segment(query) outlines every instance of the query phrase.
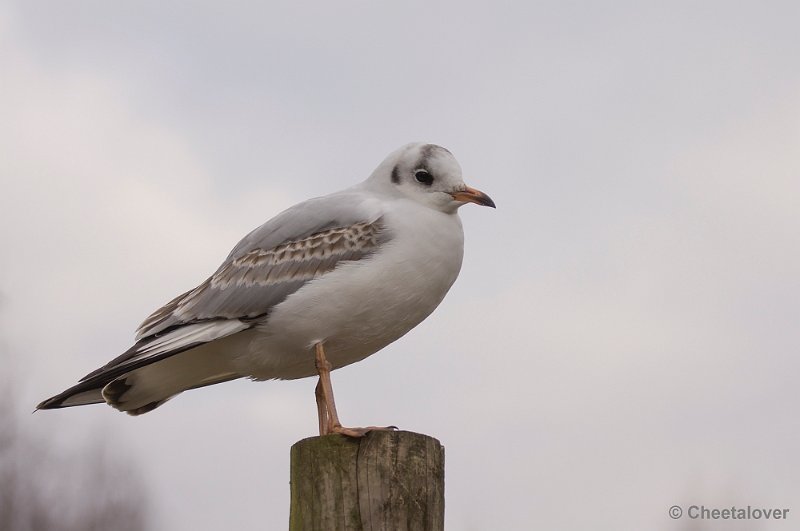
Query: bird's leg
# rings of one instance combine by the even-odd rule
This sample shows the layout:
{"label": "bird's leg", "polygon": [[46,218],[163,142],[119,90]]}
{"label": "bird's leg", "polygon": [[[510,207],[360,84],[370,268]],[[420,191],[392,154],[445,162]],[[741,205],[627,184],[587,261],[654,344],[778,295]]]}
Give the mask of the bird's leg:
{"label": "bird's leg", "polygon": [[319,380],[315,392],[317,403],[320,431],[320,435],[326,435],[332,433],[337,433],[357,438],[365,436],[369,431],[389,429],[397,429],[393,427],[385,428],[381,427],[347,428],[342,426],[338,417],[330,377],[331,365],[326,359],[322,343],[315,343],[315,363],[319,376]]}
{"label": "bird's leg", "polygon": [[320,434],[325,435],[337,432],[341,432],[342,427],[338,417],[330,377],[331,365],[326,359],[322,343],[315,343],[315,364],[319,375],[319,379],[315,393],[317,397],[318,414],[320,426]]}
{"label": "bird's leg", "polygon": [[321,376],[315,388],[315,395],[318,413],[319,425],[319,432],[321,436],[329,434],[328,418],[328,414],[322,389],[322,381]]}

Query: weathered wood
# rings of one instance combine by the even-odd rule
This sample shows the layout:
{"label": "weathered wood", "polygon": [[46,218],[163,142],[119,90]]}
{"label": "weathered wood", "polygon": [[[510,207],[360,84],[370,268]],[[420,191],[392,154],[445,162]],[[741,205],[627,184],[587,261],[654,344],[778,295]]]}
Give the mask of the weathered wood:
{"label": "weathered wood", "polygon": [[372,431],[363,438],[355,439],[339,435],[307,438],[296,443],[291,447],[291,490],[290,531],[342,530],[347,531],[393,531],[398,530],[421,531],[442,531],[444,527],[444,449],[437,439],[421,434],[399,431]]}

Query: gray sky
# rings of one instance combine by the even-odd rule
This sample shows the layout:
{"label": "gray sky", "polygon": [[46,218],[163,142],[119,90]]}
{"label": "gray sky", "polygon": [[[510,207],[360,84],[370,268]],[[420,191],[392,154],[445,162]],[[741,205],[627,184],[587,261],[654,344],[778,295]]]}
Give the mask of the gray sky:
{"label": "gray sky", "polygon": [[[461,276],[440,308],[416,330],[378,354],[332,375],[342,419],[352,425],[391,424],[438,437],[447,448],[447,527],[454,530],[597,529],[686,529],[666,514],[671,504],[781,506],[800,520],[800,431],[797,420],[800,326],[800,5],[796,2],[515,2],[296,3],[200,2],[9,2],[0,5],[0,304],[2,342],[23,380],[23,411],[127,349],[139,322],[161,304],[205,279],[244,233],[297,201],[334,191],[364,179],[385,155],[406,142],[422,140],[446,145],[459,159],[468,183],[491,194],[499,209],[462,208],[467,247]],[[292,382],[234,382],[182,395],[155,412],[135,419],[100,406],[26,415],[23,420],[66,446],[97,437],[142,465],[155,505],[154,525],[161,530],[280,529],[288,525],[288,447],[316,431],[313,379]],[[727,522],[723,529],[787,529],[787,523]]]}

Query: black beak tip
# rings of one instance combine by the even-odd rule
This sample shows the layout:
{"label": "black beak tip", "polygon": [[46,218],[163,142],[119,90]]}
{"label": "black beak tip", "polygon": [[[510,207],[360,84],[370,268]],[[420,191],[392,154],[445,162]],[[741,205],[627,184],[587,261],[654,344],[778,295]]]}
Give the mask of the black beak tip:
{"label": "black beak tip", "polygon": [[482,198],[481,205],[490,207],[496,209],[496,206],[494,202],[489,196],[484,194],[484,197]]}

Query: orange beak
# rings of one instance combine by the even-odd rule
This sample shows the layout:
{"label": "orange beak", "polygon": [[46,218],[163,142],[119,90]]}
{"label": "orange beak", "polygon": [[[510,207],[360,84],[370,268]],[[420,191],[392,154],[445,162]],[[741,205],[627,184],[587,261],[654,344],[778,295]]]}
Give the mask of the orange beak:
{"label": "orange beak", "polygon": [[451,194],[456,201],[474,203],[483,206],[488,206],[494,208],[496,208],[494,201],[486,194],[476,189],[475,189],[468,186],[463,190],[451,193]]}

